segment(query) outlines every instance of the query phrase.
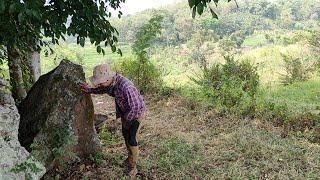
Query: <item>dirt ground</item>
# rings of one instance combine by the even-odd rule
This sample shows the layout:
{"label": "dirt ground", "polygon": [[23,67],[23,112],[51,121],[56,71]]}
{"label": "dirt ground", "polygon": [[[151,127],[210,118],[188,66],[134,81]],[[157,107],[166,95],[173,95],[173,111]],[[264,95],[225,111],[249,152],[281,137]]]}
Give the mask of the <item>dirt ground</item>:
{"label": "dirt ground", "polygon": [[[320,177],[320,163],[319,158],[320,146],[295,137],[281,138],[282,127],[275,127],[270,123],[254,119],[240,119],[216,112],[214,108],[209,109],[196,103],[187,101],[178,96],[173,96],[166,99],[162,99],[155,97],[145,97],[147,109],[146,119],[143,125],[139,142],[141,151],[138,169],[139,169],[138,179],[251,179],[299,179]],[[126,149],[121,134],[121,122],[115,120],[114,100],[106,95],[92,95],[96,114],[103,114],[108,116],[106,123],[110,134],[116,138],[115,143],[103,147],[103,157],[98,165],[87,162],[81,162],[75,163],[68,173],[61,174],[60,179],[127,179],[122,163],[126,156]]]}

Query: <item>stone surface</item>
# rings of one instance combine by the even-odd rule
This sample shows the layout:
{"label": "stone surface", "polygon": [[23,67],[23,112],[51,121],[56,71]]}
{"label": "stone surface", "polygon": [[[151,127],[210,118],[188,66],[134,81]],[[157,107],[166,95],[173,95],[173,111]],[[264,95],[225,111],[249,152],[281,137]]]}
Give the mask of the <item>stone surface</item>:
{"label": "stone surface", "polygon": [[[1,97],[1,101],[5,103],[0,105],[0,179],[6,180],[10,180],[25,179],[28,175],[34,179],[40,179],[44,175],[45,171],[44,166],[35,160],[30,158],[29,152],[25,148],[21,146],[18,140],[19,115],[13,99],[11,95],[5,92],[4,89],[0,89]],[[10,172],[15,168],[19,167],[19,164],[22,168],[16,172]],[[33,169],[29,167],[34,165],[38,168],[37,172]],[[1,82],[4,84],[4,81]]]}
{"label": "stone surface", "polygon": [[101,114],[95,114],[94,117],[94,123],[96,131],[99,132],[104,123],[109,119],[107,115]]}
{"label": "stone surface", "polygon": [[77,157],[85,157],[90,154],[99,152],[101,149],[99,140],[94,127],[94,111],[91,96],[82,92],[79,86],[79,82],[85,82],[85,78],[83,70],[81,66],[72,63],[66,60],[62,60],[58,67],[45,75],[41,76],[29,92],[26,98],[19,107],[19,111],[21,115],[21,119],[19,129],[19,141],[27,150],[35,153],[45,164],[48,169],[56,166],[57,162],[70,163]]}

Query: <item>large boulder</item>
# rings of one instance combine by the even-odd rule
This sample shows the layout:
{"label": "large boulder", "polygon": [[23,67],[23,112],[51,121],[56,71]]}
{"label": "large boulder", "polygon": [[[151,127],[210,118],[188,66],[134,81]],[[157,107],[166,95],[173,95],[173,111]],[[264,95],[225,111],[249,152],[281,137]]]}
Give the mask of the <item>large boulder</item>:
{"label": "large boulder", "polygon": [[34,179],[40,179],[44,174],[46,170],[43,165],[34,159],[25,148],[21,146],[18,140],[19,116],[15,103],[11,95],[4,91],[4,81],[0,79],[2,85],[0,88],[0,151],[0,179],[11,180],[31,178]]}
{"label": "large boulder", "polygon": [[90,95],[81,91],[79,83],[85,82],[85,76],[82,67],[66,60],[62,60],[58,67],[45,75],[41,76],[29,92],[25,100],[23,100],[19,107],[19,112],[21,116],[19,131],[19,141],[28,151],[32,151],[39,158],[44,162],[47,169],[64,164],[72,162],[76,159],[90,155],[101,151],[100,143],[94,127],[94,109],[92,100]]}

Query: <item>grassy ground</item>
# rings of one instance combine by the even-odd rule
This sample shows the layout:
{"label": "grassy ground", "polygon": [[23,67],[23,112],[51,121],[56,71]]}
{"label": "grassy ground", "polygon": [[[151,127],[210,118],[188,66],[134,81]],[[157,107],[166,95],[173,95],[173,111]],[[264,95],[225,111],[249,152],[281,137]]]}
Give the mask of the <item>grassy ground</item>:
{"label": "grassy ground", "polygon": [[[174,96],[168,99],[146,98],[148,110],[147,117],[141,132],[141,159],[139,163],[139,174],[138,179],[315,179],[319,177],[320,171],[320,146],[295,137],[280,138],[282,128],[276,128],[269,123],[258,119],[241,119],[223,116],[214,111],[198,105],[191,109],[193,105],[178,96]],[[107,121],[107,125],[118,140],[116,144],[105,146],[103,152],[103,163],[97,166],[78,164],[70,174],[69,179],[75,178],[80,179],[126,179],[122,162],[126,157],[126,150],[121,138],[120,122]],[[94,96],[95,110],[98,113],[110,114],[113,109],[113,100],[105,96]]]}
{"label": "grassy ground", "polygon": [[264,97],[262,97],[266,99],[272,101],[276,103],[284,103],[288,105],[289,109],[294,110],[292,111],[298,112],[315,111],[319,113],[320,107],[320,89],[319,91],[320,83],[320,78],[315,78],[308,81],[295,83],[291,85],[278,87],[267,90],[265,89]]}
{"label": "grassy ground", "polygon": [[[164,82],[171,87],[180,87],[180,95],[174,95],[167,99],[145,97],[148,109],[147,118],[142,129],[141,142],[141,159],[139,163],[139,179],[317,179],[320,174],[319,144],[313,144],[305,139],[290,135],[286,138],[281,137],[283,127],[275,127],[269,122],[259,119],[241,119],[216,112],[205,92],[196,92],[188,76],[192,75],[199,70],[195,65],[189,62],[188,54],[179,50],[157,52],[152,59],[164,72]],[[320,78],[315,78],[308,81],[286,86],[279,85],[279,79],[282,69],[281,52],[294,52],[298,55],[306,53],[305,49],[299,49],[299,45],[281,46],[268,45],[251,49],[244,53],[241,58],[250,60],[257,65],[262,81],[261,94],[260,98],[277,103],[286,103],[291,110],[299,112],[304,111],[314,111],[319,109],[320,88]],[[107,132],[113,138],[106,139],[102,157],[95,159],[93,163],[76,164],[69,173],[62,175],[67,179],[126,179],[122,162],[126,157],[126,150],[121,138],[121,122],[107,121]],[[74,45],[66,45],[57,50],[64,56],[76,62],[84,65],[86,75],[90,75],[93,67],[105,59],[111,62],[117,58],[117,54],[111,54],[109,50],[104,57],[96,53],[94,47],[81,48]],[[114,120],[114,101],[107,96],[93,96],[96,113],[106,114]],[[43,59],[43,72],[47,72],[55,66],[51,56]],[[130,56],[130,46],[123,46],[124,57]],[[206,102],[202,105],[199,101]]]}

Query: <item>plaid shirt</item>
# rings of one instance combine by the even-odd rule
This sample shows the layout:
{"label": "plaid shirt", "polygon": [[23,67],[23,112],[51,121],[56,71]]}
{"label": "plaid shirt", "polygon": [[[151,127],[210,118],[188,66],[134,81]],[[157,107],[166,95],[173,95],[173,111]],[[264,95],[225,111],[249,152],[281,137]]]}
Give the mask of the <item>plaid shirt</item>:
{"label": "plaid shirt", "polygon": [[114,77],[114,81],[112,86],[110,87],[103,87],[91,88],[90,87],[89,92],[93,94],[102,94],[106,93],[111,96],[115,97],[116,111],[116,118],[120,117],[126,120],[127,121],[131,121],[139,118],[143,116],[145,112],[145,105],[142,97],[137,89],[130,80],[117,74]]}

